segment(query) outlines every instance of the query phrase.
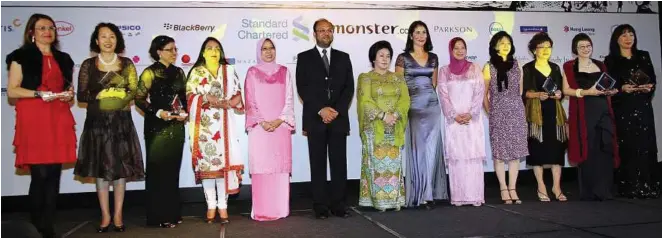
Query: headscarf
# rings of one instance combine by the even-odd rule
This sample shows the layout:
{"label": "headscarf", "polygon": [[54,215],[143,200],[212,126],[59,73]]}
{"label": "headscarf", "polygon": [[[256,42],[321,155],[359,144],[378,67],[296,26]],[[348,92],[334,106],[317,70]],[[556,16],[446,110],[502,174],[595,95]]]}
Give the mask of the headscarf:
{"label": "headscarf", "polygon": [[260,71],[266,75],[270,76],[278,71],[280,65],[276,63],[275,57],[276,55],[274,52],[274,60],[271,62],[264,62],[261,57],[263,44],[268,40],[273,44],[275,49],[275,45],[274,43],[271,39],[267,38],[261,38],[257,43],[256,49],[257,63],[254,67],[255,67]]}
{"label": "headscarf", "polygon": [[466,43],[463,39],[459,37],[454,37],[456,38],[451,39],[449,43],[449,49],[450,63],[449,68],[451,73],[457,75],[462,75],[468,71],[472,63],[466,60],[466,54],[464,58],[465,59],[460,60],[456,59],[453,54],[453,50],[455,45],[458,41],[461,41],[464,45],[466,49]]}

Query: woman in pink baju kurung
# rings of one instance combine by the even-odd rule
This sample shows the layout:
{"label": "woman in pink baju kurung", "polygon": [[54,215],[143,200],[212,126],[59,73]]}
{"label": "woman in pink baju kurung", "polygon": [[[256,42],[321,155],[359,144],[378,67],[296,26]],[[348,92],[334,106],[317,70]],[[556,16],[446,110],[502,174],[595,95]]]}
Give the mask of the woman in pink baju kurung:
{"label": "woman in pink baju kurung", "polygon": [[466,45],[463,39],[455,38],[450,41],[449,47],[450,55],[450,64],[442,67],[439,74],[438,91],[445,120],[444,137],[444,157],[447,163],[450,183],[450,203],[457,206],[472,204],[470,205],[479,206],[484,203],[484,196],[483,161],[486,157],[485,146],[485,132],[481,113],[484,94],[484,83],[480,66],[466,60]]}
{"label": "woman in pink baju kurung", "polygon": [[291,134],[295,127],[294,116],[292,83],[289,71],[286,67],[275,63],[276,53],[272,40],[267,38],[259,41],[257,47],[257,60],[258,64],[249,68],[245,83],[246,121],[246,129],[248,133],[249,147],[249,169],[252,181],[252,207],[251,218],[260,221],[274,220],[288,216],[289,212],[289,189],[292,155]]}

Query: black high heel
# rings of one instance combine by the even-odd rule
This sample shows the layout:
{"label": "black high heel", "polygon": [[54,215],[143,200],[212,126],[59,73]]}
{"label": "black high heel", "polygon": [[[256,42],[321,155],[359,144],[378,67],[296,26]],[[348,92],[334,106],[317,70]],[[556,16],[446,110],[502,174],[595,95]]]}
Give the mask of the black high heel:
{"label": "black high heel", "polygon": [[176,226],[175,224],[166,222],[167,223],[162,223],[158,225],[162,228],[175,228]]}
{"label": "black high heel", "polygon": [[97,229],[97,233],[105,233],[109,231],[110,224],[104,227],[99,226]]}
{"label": "black high heel", "polygon": [[113,228],[114,231],[117,232],[125,232],[126,230],[126,225],[122,225],[118,226],[114,225]]}

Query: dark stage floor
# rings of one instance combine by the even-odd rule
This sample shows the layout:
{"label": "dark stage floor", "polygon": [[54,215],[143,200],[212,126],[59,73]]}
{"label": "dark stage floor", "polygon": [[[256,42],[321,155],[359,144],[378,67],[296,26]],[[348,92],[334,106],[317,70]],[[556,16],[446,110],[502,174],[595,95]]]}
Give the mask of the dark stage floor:
{"label": "dark stage floor", "polygon": [[[352,208],[352,217],[345,219],[332,217],[326,220],[315,220],[310,209],[310,200],[304,196],[292,198],[290,218],[270,222],[256,222],[249,219],[250,201],[245,199],[230,201],[231,223],[223,228],[225,237],[412,237],[614,237],[640,238],[647,237],[662,237],[662,199],[646,200],[617,199],[603,202],[585,202],[577,201],[577,187],[572,183],[567,183],[564,188],[570,201],[565,203],[555,202],[543,203],[536,200],[535,187],[528,185],[518,187],[518,192],[523,201],[522,205],[500,205],[498,188],[486,188],[487,204],[481,207],[452,207],[445,201],[432,210],[404,209],[402,211],[381,213],[370,209]],[[111,232],[103,234],[96,234],[94,229],[98,226],[99,212],[95,208],[61,210],[58,214],[57,231],[65,237],[219,237],[222,233],[220,224],[207,224],[202,221],[206,207],[204,203],[186,203],[183,209],[184,223],[173,229],[154,228],[144,227],[144,207],[136,205],[125,207],[125,220],[128,230],[123,233]],[[17,237],[5,233],[5,228],[27,220],[28,214],[23,212],[2,213],[2,237]],[[358,189],[352,188],[350,204],[356,204]]]}

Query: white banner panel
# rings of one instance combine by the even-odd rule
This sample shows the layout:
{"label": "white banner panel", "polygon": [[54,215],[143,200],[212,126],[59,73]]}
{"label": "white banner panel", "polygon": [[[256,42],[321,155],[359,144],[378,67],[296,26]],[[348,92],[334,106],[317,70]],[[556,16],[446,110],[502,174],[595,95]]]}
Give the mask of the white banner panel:
{"label": "white banner panel", "polygon": [[[467,40],[470,59],[483,65],[488,59],[488,43],[492,34],[502,29],[512,33],[521,65],[532,59],[526,48],[532,34],[527,32],[533,28],[546,28],[555,43],[553,61],[560,64],[572,58],[570,47],[572,37],[579,32],[584,32],[592,36],[594,42],[595,58],[601,59],[608,53],[608,42],[613,26],[622,23],[630,23],[636,28],[639,39],[639,48],[650,51],[654,65],[660,66],[660,41],[657,14],[638,15],[634,14],[598,14],[444,11],[384,10],[326,10],[274,9],[132,8],[78,8],[72,7],[50,8],[2,7],[2,88],[7,86],[6,55],[20,46],[24,27],[31,13],[41,13],[49,15],[56,20],[61,42],[61,49],[70,54],[77,65],[90,56],[89,47],[90,36],[98,22],[111,22],[117,24],[124,33],[127,49],[124,55],[135,62],[139,75],[144,68],[152,63],[147,51],[153,37],[162,34],[173,36],[180,51],[177,64],[187,72],[195,61],[202,42],[208,36],[214,36],[222,42],[227,57],[232,58],[242,82],[248,67],[256,63],[256,42],[260,37],[269,36],[274,39],[277,51],[277,62],[286,66],[294,73],[297,53],[313,48],[312,23],[322,16],[337,25],[333,47],[350,54],[356,78],[360,73],[369,71],[368,49],[376,41],[387,40],[393,45],[396,55],[404,50],[407,28],[411,22],[420,19],[427,23],[435,47],[433,51],[439,55],[441,66],[449,62],[448,42],[452,37],[461,36]],[[2,196],[27,195],[30,177],[17,175],[14,167],[13,138],[15,122],[15,112],[3,91],[2,111]],[[301,136],[301,103],[296,101],[297,133],[293,137],[293,165],[292,182],[310,181],[306,136]],[[348,139],[348,178],[357,180],[360,176],[361,144],[358,131],[355,100],[350,110],[351,135]],[[83,184],[73,179],[73,170],[65,170],[62,176],[61,193],[95,192],[94,184]],[[180,187],[195,187],[194,178],[191,166],[189,147],[186,143],[180,176]],[[82,132],[86,111],[75,105],[72,109],[76,122],[77,134]],[[235,129],[241,136],[242,157],[247,160],[247,137],[243,130],[244,122],[243,116]],[[143,117],[134,109],[133,114],[135,126],[142,139],[143,127]],[[143,181],[128,184],[128,190],[144,189]],[[489,155],[484,170],[493,171]],[[658,112],[657,128],[662,128],[661,117]],[[244,183],[249,184],[251,179],[245,172]],[[660,99],[656,98],[655,107],[659,107]],[[660,76],[660,67],[656,67],[656,73]],[[78,75],[77,68],[74,77]]]}

